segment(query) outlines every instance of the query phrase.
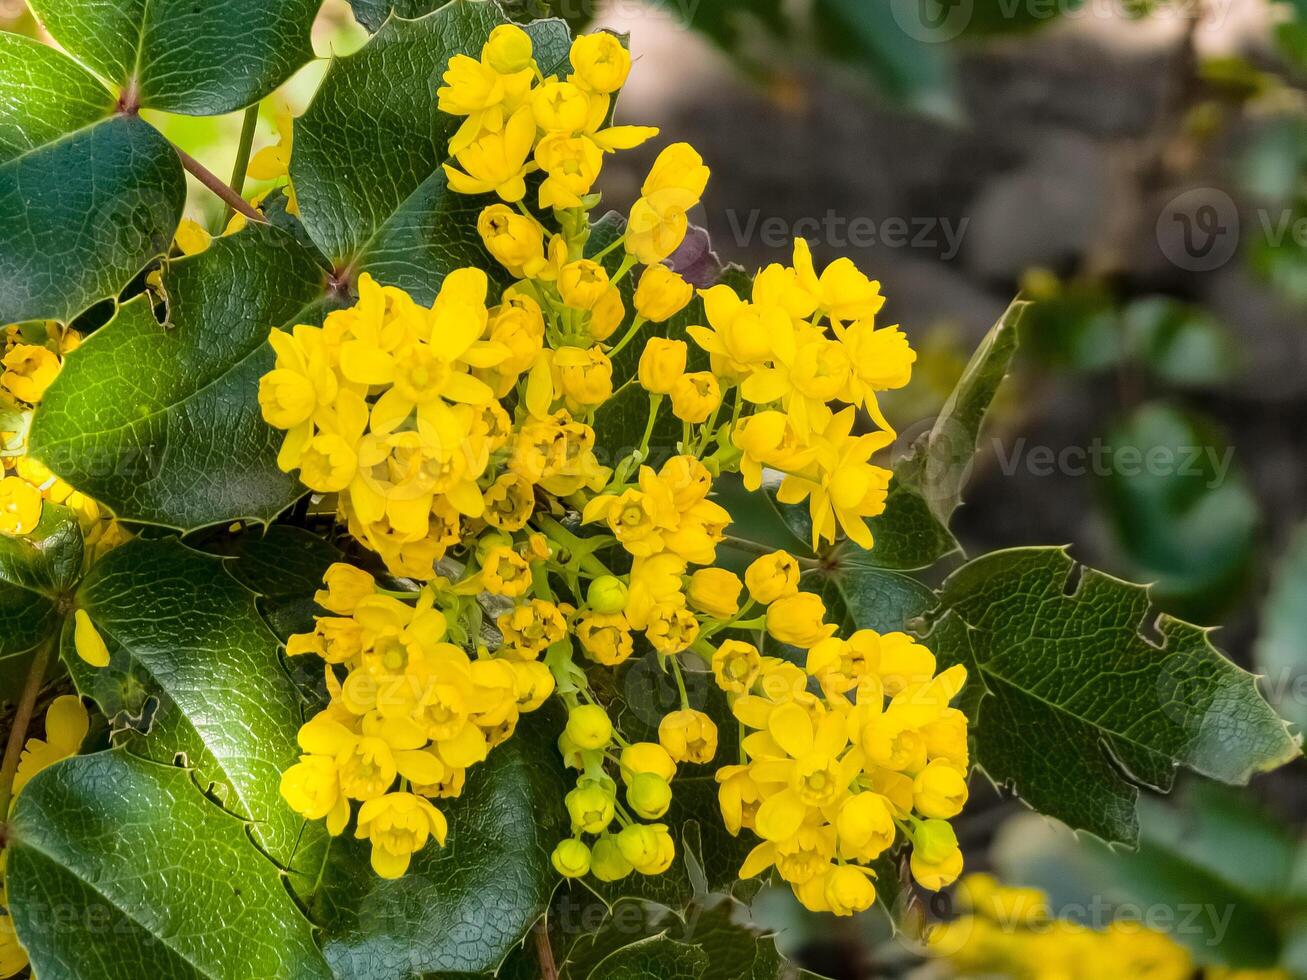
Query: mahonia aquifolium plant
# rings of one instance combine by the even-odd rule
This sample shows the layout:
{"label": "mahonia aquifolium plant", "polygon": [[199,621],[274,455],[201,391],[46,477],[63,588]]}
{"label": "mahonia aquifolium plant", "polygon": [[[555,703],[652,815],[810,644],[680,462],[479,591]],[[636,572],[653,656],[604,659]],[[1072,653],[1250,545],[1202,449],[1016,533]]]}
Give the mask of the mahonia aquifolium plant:
{"label": "mahonia aquifolium plant", "polygon": [[[421,586],[397,591],[349,564],[333,565],[316,600],[332,614],[289,642],[288,653],[323,658],[331,704],[300,729],[301,761],[283,774],[281,794],[301,815],[368,840],[377,874],[398,878],[421,847],[446,843],[447,823],[436,801],[461,794],[466,773],[513,733],[520,717],[556,696],[568,712],[558,751],[578,776],[565,801],[574,835],[556,845],[551,861],[561,875],[609,881],[667,870],[676,848],[665,823],[679,765],[712,763],[720,753],[717,725],[686,698],[682,658],[708,663],[740,726],[734,761],[715,771],[726,829],[759,839],[738,873],[749,879],[774,866],[807,908],[847,915],[870,907],[876,896],[870,863],[904,837],[912,843],[911,871],[922,886],[938,890],[957,878],[964,863],[950,822],[967,800],[967,718],[950,704],[966,680],[962,665],[937,673],[933,654],[904,633],[837,635],[819,596],[800,590],[798,561],[783,550],[757,557],[741,578],[713,564],[731,517],[711,496],[716,478],[735,471],[756,491],[766,469],[783,475],[778,499],[810,509],[814,547],[843,533],[865,548],[873,545],[866,519],[883,511],[891,472],[870,462],[894,437],[877,406],[877,393],[907,383],[915,355],[897,327],[876,327],[880,287],[844,259],[817,273],[805,241],[796,241],[792,264],[762,269],[747,297],[725,284],[703,290],[707,323],[688,327],[689,340],[707,353],[710,370],[688,371],[688,342],[648,334],[688,305],[694,288],[665,264],[687,236],[687,213],[703,196],[710,171],[694,148],[677,142],[659,153],[618,240],[587,256],[596,181],[606,156],[655,138],[654,128],[610,125],[612,99],[632,69],[628,50],[608,32],[577,37],[568,78],[542,76],[527,33],[511,24],[495,29],[479,58],[454,56],[438,92],[440,109],[464,120],[449,143],[448,184],[458,194],[498,196],[477,221],[483,244],[516,282],[492,296],[486,270],[464,267],[447,275],[431,308],[363,275],[356,305],[329,314],[323,325],[271,331],[277,362],[259,385],[264,419],[286,433],[278,462],[317,494],[335,495],[340,518],[397,580]],[[681,707],[661,718],[657,742],[627,741],[597,697],[578,658],[613,669],[632,656],[642,636],[681,690]],[[631,344],[641,349],[635,383],[648,394],[648,422],[640,446],[610,469],[595,454],[596,412],[614,396],[612,359]],[[649,442],[662,412],[681,422],[676,454],[653,467]],[[806,652],[804,667],[759,651],[758,634]],[[859,407],[876,422],[875,432],[853,434]],[[619,285],[635,276],[634,310],[626,310]],[[602,261],[621,248],[621,261],[612,275]]]}

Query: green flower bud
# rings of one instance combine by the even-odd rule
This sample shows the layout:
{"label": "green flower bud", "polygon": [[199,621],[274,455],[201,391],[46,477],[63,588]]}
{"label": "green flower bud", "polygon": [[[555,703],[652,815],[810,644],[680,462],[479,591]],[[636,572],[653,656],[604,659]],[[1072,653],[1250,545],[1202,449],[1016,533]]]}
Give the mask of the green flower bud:
{"label": "green flower bud", "polygon": [[954,829],[947,821],[939,819],[928,819],[917,826],[913,833],[913,844],[916,855],[923,861],[932,864],[938,864],[942,862],[958,849],[958,842]]}
{"label": "green flower bud", "polygon": [[586,833],[597,834],[605,831],[615,816],[615,801],[612,795],[595,783],[583,786],[579,786],[566,795],[565,804],[574,825]]}
{"label": "green flower bud", "polygon": [[605,575],[594,579],[590,584],[587,591],[587,603],[594,611],[605,614],[619,613],[625,609],[628,596],[627,586],[615,576]]}
{"label": "green flower bud", "polygon": [[578,748],[592,750],[601,749],[610,742],[612,735],[612,725],[604,709],[597,705],[581,705],[570,711],[565,731],[567,735]]}
{"label": "green flower bud", "polygon": [[495,548],[502,547],[513,548],[513,540],[511,536],[505,533],[497,531],[487,531],[477,540],[475,553],[478,564],[484,564],[490,551]]}
{"label": "green flower bud", "polygon": [[555,869],[563,876],[569,878],[577,878],[583,876],[590,870],[591,862],[591,853],[586,844],[577,839],[565,839],[556,846],[551,855],[551,861]]}
{"label": "green flower bud", "polygon": [[623,878],[631,873],[632,867],[622,854],[614,837],[605,833],[594,845],[592,852],[591,871],[600,881],[615,881]]}
{"label": "green flower bud", "polygon": [[668,809],[672,798],[672,791],[668,781],[653,772],[638,773],[631,779],[626,794],[627,801],[636,814],[645,819],[656,819],[664,815]]}

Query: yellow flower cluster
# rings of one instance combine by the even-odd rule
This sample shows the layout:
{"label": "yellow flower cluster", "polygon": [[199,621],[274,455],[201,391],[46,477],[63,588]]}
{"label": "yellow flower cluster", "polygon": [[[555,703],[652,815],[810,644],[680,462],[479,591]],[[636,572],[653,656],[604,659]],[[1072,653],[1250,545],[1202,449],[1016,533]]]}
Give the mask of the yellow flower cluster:
{"label": "yellow flower cluster", "polygon": [[740,763],[718,770],[720,807],[732,835],[747,827],[763,840],[745,860],[739,876],[746,879],[774,866],[807,909],[846,915],[869,908],[876,898],[869,864],[892,847],[901,834],[912,844],[911,870],[918,883],[935,891],[953,882],[962,870],[962,855],[948,820],[960,813],[967,799],[968,748],[966,715],[948,705],[965,684],[966,668],[956,666],[937,674],[934,655],[905,634],[859,630],[846,639],[836,637],[819,596],[799,591],[799,568],[793,557],[780,551],[754,560],[744,576],[752,603],[767,606],[761,621],[770,639],[806,650],[805,670],[786,660],[762,655],[752,643],[727,639],[712,653],[712,668],[741,727]]}
{"label": "yellow flower cluster", "polygon": [[[665,871],[677,850],[666,821],[678,767],[714,765],[720,753],[716,723],[689,703],[684,671],[710,665],[748,734],[737,763],[720,770],[723,818],[734,834],[746,826],[764,838],[743,872],[775,866],[812,907],[844,912],[866,907],[875,895],[864,863],[894,844],[899,828],[913,843],[917,878],[934,888],[956,877],[962,862],[947,822],[966,800],[966,720],[948,705],[965,678],[960,668],[935,676],[933,656],[901,634],[836,639],[818,597],[799,591],[799,561],[780,552],[755,561],[743,579],[715,565],[731,516],[712,496],[716,476],[740,469],[755,490],[765,468],[781,473],[783,500],[809,500],[817,539],[871,541],[865,520],[882,507],[889,473],[868,461],[890,439],[875,393],[906,383],[914,356],[896,328],[875,329],[879,287],[844,261],[818,275],[802,242],[791,267],[762,270],[747,301],[722,285],[702,292],[708,325],[688,328],[703,370],[692,370],[690,345],[676,335],[643,337],[632,386],[648,395],[649,416],[638,448],[603,463],[595,456],[597,411],[615,395],[613,359],[649,325],[665,323],[690,305],[696,290],[663,262],[682,244],[710,173],[693,148],[675,143],[659,153],[621,235],[603,247],[590,243],[594,187],[606,155],[653,138],[656,129],[612,125],[612,104],[632,65],[621,40],[605,32],[576,38],[566,79],[542,73],[528,33],[510,24],[494,30],[479,57],[453,57],[438,93],[440,108],[462,120],[450,141],[446,178],[455,193],[489,196],[476,225],[502,291],[477,267],[449,272],[428,309],[400,290],[360,276],[357,302],[314,325],[270,334],[277,364],[259,383],[263,418],[286,433],[278,463],[335,504],[341,519],[397,580],[384,589],[368,572],[334,565],[317,600],[330,612],[287,650],[324,659],[332,704],[300,732],[304,757],[283,778],[282,793],[297,811],[341,834],[358,799],[357,836],[370,838],[377,873],[397,876],[429,838],[443,843],[446,823],[429,798],[458,794],[465,771],[511,734],[518,717],[554,694],[568,712],[558,749],[577,777],[565,800],[573,831],[551,855],[559,874],[604,880]],[[590,677],[647,649],[679,688],[679,706],[659,720],[656,741],[629,741],[591,688]],[[650,446],[665,404],[681,425],[674,451],[655,458]],[[757,649],[758,636],[808,651],[807,671]],[[853,436],[858,410],[867,409],[880,431]]]}
{"label": "yellow flower cluster", "polygon": [[39,322],[3,327],[4,351],[0,376],[0,455],[3,459],[3,474],[0,478],[0,533],[19,536],[30,534],[39,523],[45,500],[68,507],[79,520],[88,550],[103,552],[127,539],[127,532],[93,500],[57,477],[41,463],[26,455],[26,434],[32,413],[61,369],[63,356],[80,346],[80,335],[53,322]]}
{"label": "yellow flower cluster", "polygon": [[[1052,916],[1047,895],[1037,889],[1005,887],[989,875],[973,874],[963,878],[956,893],[962,916],[934,928],[926,935],[930,955],[947,964],[953,977],[1008,977],[1019,980],[1053,977],[1068,980],[1097,980],[1104,977],[1127,977],[1133,980],[1188,980],[1196,975],[1196,968],[1188,952],[1167,935],[1137,922],[1115,921],[1099,929]],[[1208,968],[1200,974],[1208,980],[1288,980],[1288,974],[1278,970],[1248,971]]]}
{"label": "yellow flower cluster", "polygon": [[[315,632],[293,636],[286,647],[289,655],[315,654],[327,662],[326,679],[332,703],[303,726],[297,737],[305,755],[282,775],[281,792],[294,809],[309,819],[324,819],[331,835],[341,834],[351,815],[350,801],[359,801],[355,836],[371,841],[372,866],[381,877],[398,878],[407,868],[411,857],[430,837],[444,844],[447,820],[429,799],[461,795],[467,769],[486,758],[489,750],[512,735],[521,713],[536,710],[555,687],[549,669],[534,659],[539,651],[522,645],[506,646],[493,656],[482,647],[474,659],[453,638],[467,641],[467,636],[449,629],[466,600],[445,590],[439,592],[447,608],[436,607],[437,590],[448,583],[433,582],[409,601],[379,588],[372,575],[344,563],[330,567],[316,601],[335,616],[317,618]],[[344,671],[343,681],[332,668]]]}

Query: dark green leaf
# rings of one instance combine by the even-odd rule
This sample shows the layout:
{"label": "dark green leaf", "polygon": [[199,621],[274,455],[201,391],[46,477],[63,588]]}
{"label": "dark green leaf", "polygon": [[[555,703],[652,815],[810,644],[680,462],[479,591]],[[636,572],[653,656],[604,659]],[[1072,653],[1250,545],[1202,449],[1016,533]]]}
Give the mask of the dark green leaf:
{"label": "dark green leaf", "polygon": [[267,340],[269,329],[318,320],[324,307],[324,278],[313,257],[284,232],[254,224],[240,234],[216,240],[207,252],[171,264],[163,277],[172,312],[168,326],[156,322],[148,297],[142,296],[121,307],[115,318],[70,355],[35,416],[29,440],[30,453],[72,484],[110,507],[120,517],[185,530],[239,518],[268,521],[304,492],[296,479],[277,468],[276,456],[283,435],[263,422],[257,400],[258,378],[272,367],[273,355]]}
{"label": "dark green leaf", "polygon": [[933,592],[920,582],[900,573],[848,563],[828,571],[818,569],[805,573],[802,582],[803,588],[819,592],[827,606],[829,621],[840,623],[850,630],[871,629],[881,633],[906,630],[909,621],[933,608],[935,601]]}
{"label": "dark green leaf", "polygon": [[31,0],[35,13],[64,49],[115,87],[134,94],[143,107],[195,115],[218,115],[260,101],[312,57],[309,31],[322,0],[226,0],[198,3],[188,0],[117,0],[111,3],[88,3],[83,0]]}
{"label": "dark green leaf", "polygon": [[945,666],[961,662],[970,674],[962,699],[972,719],[976,761],[997,783],[1010,785],[1032,808],[1110,841],[1135,842],[1138,836],[1136,805],[1141,787],[1170,790],[1178,765],[1225,782],[1244,783],[1255,773],[1275,768],[1299,754],[1295,740],[1258,693],[1253,678],[1213,648],[1204,629],[1161,614],[1150,628],[1148,590],[1077,565],[1062,549],[1026,548],[994,553],[968,563],[946,580],[925,641]]}
{"label": "dark green leaf", "polygon": [[259,596],[259,607],[273,632],[284,642],[291,634],[313,631],[315,615],[328,615],[313,599],[314,593],[322,587],[323,576],[329,566],[344,559],[342,552],[321,537],[301,528],[277,524],[261,534],[254,530],[240,535],[220,552],[231,557],[224,566],[229,574]]}
{"label": "dark green leaf", "polygon": [[448,846],[442,850],[433,843],[418,854],[405,877],[390,881],[379,878],[370,868],[367,843],[343,837],[334,843],[312,910],[324,933],[324,952],[336,976],[343,980],[386,979],[435,972],[474,973],[494,970],[545,909],[557,880],[548,856],[559,839],[567,833],[562,799],[565,789],[554,740],[558,730],[539,716],[526,718],[513,737],[493,751],[486,762],[469,771],[463,797],[436,802],[450,819]]}
{"label": "dark green leaf", "polygon": [[163,764],[181,758],[202,785],[213,784],[213,797],[233,813],[250,820],[250,834],[279,865],[311,878],[321,865],[325,834],[320,824],[307,824],[280,798],[280,774],[299,758],[295,737],[303,720],[302,701],[282,666],[278,644],[257,613],[253,594],[222,572],[222,560],[193,551],[178,542],[137,540],[115,549],[98,562],[76,593],[79,607],[85,609],[109,647],[112,661],[106,669],[90,668],[68,649],[64,655],[80,692],[94,699],[113,724],[115,742]]}
{"label": "dark green leaf", "polygon": [[[305,228],[335,267],[355,274],[372,269],[381,281],[407,288],[420,300],[429,301],[447,271],[466,264],[494,268],[475,233],[475,216],[487,201],[448,193],[438,168],[447,157],[447,143],[460,121],[438,109],[435,92],[451,56],[461,53],[477,56],[492,29],[507,20],[493,3],[457,0],[418,20],[391,20],[357,53],[335,61],[306,113],[297,123],[291,170]],[[529,27],[537,48],[537,59],[546,73],[566,56],[570,37],[562,21],[541,21]]]}
{"label": "dark green leaf", "polygon": [[23,686],[32,655],[40,644],[53,639],[61,619],[60,601],[76,583],[81,573],[83,558],[82,534],[74,516],[63,507],[46,502],[38,526],[28,536],[0,535],[0,703],[14,701]]}
{"label": "dark green leaf", "polygon": [[1302,730],[1307,730],[1307,601],[1307,528],[1302,528],[1294,537],[1276,572],[1270,592],[1262,609],[1260,632],[1256,646],[1256,662],[1265,677],[1263,684],[1268,696],[1284,717],[1293,722]]}
{"label": "dark green leaf", "polygon": [[587,976],[587,980],[700,980],[709,965],[708,955],[702,948],[681,943],[664,936],[653,936],[622,947],[599,962]]}
{"label": "dark green leaf", "polygon": [[389,15],[409,19],[422,17],[445,5],[448,0],[350,0],[350,4],[357,20],[371,33],[377,33]]}
{"label": "dark green leaf", "polygon": [[191,978],[325,978],[331,975],[313,941],[309,923],[293,903],[276,868],[250,842],[245,825],[206,799],[185,770],[140,759],[118,749],[66,760],[36,775],[19,797],[8,829],[7,876],[9,906],[20,941],[27,950],[35,973],[48,980],[139,980],[144,977]]}
{"label": "dark green leaf", "polygon": [[1225,445],[1210,422],[1162,402],[1143,405],[1113,431],[1108,443],[1112,448],[1111,466],[1104,484],[1107,508],[1120,548],[1130,562],[1135,577],[1155,582],[1154,596],[1172,611],[1190,617],[1210,617],[1236,596],[1252,554],[1259,517],[1256,503],[1241,473],[1232,466],[1233,449]]}
{"label": "dark green leaf", "polygon": [[180,163],[172,148],[150,125],[135,117],[113,116],[114,99],[88,74],[57,50],[30,39],[0,32],[0,145],[0,270],[0,323],[49,318],[67,322],[105,297],[115,296],[148,262],[166,251],[181,214],[186,189]]}

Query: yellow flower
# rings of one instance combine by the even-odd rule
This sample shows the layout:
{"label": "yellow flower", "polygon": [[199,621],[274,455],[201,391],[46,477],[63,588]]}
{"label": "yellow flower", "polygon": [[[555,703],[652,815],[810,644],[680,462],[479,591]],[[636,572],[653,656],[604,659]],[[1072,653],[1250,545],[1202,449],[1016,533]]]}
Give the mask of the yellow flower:
{"label": "yellow flower", "polygon": [[4,372],[0,377],[0,384],[19,400],[32,404],[38,403],[59,372],[60,364],[58,356],[45,347],[28,344],[17,344],[8,350],[3,357]]}
{"label": "yellow flower", "polygon": [[699,202],[710,174],[698,153],[686,143],[675,143],[663,150],[642,187],[642,196],[635,204],[630,213],[625,243],[626,251],[646,266],[660,263],[680,246],[688,229],[687,212]]}
{"label": "yellow flower", "polygon": [[578,783],[577,787],[566,794],[565,805],[574,827],[587,833],[598,834],[605,831],[615,817],[615,799],[610,791],[596,782],[583,777]]}
{"label": "yellow flower", "polygon": [[884,304],[884,297],[879,294],[879,282],[868,279],[849,258],[842,258],[833,263],[818,277],[815,271],[809,246],[803,238],[797,238],[794,245],[794,264],[799,283],[808,293],[819,298],[819,309],[838,324],[849,321],[871,320]]}
{"label": "yellow flower", "polygon": [[684,309],[693,297],[693,287],[678,274],[660,263],[646,268],[639,281],[634,298],[635,307],[640,316],[654,323],[663,323]]}
{"label": "yellow flower", "polygon": [[608,356],[596,345],[587,350],[571,347],[563,347],[555,353],[554,361],[557,366],[562,391],[570,401],[581,407],[592,407],[602,404],[612,396],[612,364]]}
{"label": "yellow flower", "polygon": [[661,654],[670,655],[678,653],[688,648],[698,636],[700,628],[699,623],[694,614],[679,601],[657,605],[651,614],[645,635],[652,647]]}
{"label": "yellow flower", "polygon": [[63,695],[52,701],[45,714],[44,739],[34,738],[28,739],[23,748],[13,782],[13,794],[19,793],[31,778],[50,765],[77,754],[89,730],[89,715],[80,698],[73,695]]}
{"label": "yellow flower", "polygon": [[605,94],[616,92],[625,83],[631,68],[631,57],[618,38],[609,32],[600,32],[578,36],[571,46],[570,59],[574,72],[570,80],[590,91]]}
{"label": "yellow flower", "polygon": [[643,819],[653,820],[662,817],[668,811],[672,798],[672,790],[667,780],[658,774],[647,772],[633,775],[628,782],[626,798],[633,811]]}
{"label": "yellow flower", "polygon": [[339,775],[335,762],[331,757],[318,755],[300,755],[300,761],[285,771],[280,779],[280,793],[294,811],[311,820],[325,819],[328,832],[333,836],[339,836],[348,821],[350,812],[348,800],[340,790]]}
{"label": "yellow flower", "polygon": [[514,610],[499,617],[497,623],[504,638],[505,645],[518,655],[532,660],[541,652],[566,635],[566,623],[557,606],[545,600],[533,599],[528,603],[517,606]]}
{"label": "yellow flower", "polygon": [[566,264],[561,270],[557,282],[557,287],[565,304],[576,309],[590,310],[609,290],[610,284],[608,273],[597,263],[586,258]]}
{"label": "yellow flower", "polygon": [[765,605],[798,592],[800,570],[797,560],[786,551],[777,551],[755,559],[745,571],[745,583],[752,598],[755,602]]}
{"label": "yellow flower", "polygon": [[39,489],[17,476],[5,476],[0,481],[0,532],[12,535],[24,535],[30,533],[38,524],[42,510],[42,495]]}
{"label": "yellow flower", "polygon": [[831,912],[838,916],[847,916],[867,910],[875,903],[876,893],[870,878],[874,873],[867,869],[847,864],[834,867],[825,878],[824,891],[824,898]]}
{"label": "yellow flower", "polygon": [[412,855],[423,847],[429,838],[434,838],[440,846],[444,846],[448,825],[443,814],[424,798],[407,792],[395,792],[363,803],[359,810],[356,837],[372,841],[371,865],[379,876],[390,879],[399,878],[407,870]]}
{"label": "yellow flower", "polygon": [[912,839],[913,847],[910,863],[910,869],[915,880],[929,890],[938,891],[955,881],[962,872],[963,859],[954,830],[947,821],[936,819],[927,819],[915,828]]}
{"label": "yellow flower", "polygon": [[710,372],[695,372],[680,375],[672,384],[670,395],[673,412],[682,421],[697,424],[705,422],[720,405],[722,398],[720,387],[716,376]]}
{"label": "yellow flower", "polygon": [[102,668],[109,664],[110,656],[106,644],[85,610],[77,609],[74,614],[74,646],[79,657],[93,667]]}
{"label": "yellow flower", "polygon": [[837,627],[823,622],[826,611],[822,599],[813,593],[801,592],[772,601],[766,613],[766,629],[771,636],[780,642],[807,649],[834,633]]}
{"label": "yellow flower", "polygon": [[885,797],[873,792],[859,792],[847,798],[840,807],[836,820],[836,827],[840,853],[848,860],[873,861],[893,844],[896,833],[893,808]]}
{"label": "yellow flower", "polygon": [[562,209],[582,206],[582,199],[589,195],[599,175],[603,162],[603,151],[593,140],[584,137],[553,134],[544,137],[535,148],[535,162],[546,175],[539,192],[539,207]]}
{"label": "yellow flower", "polygon": [[517,474],[505,473],[500,475],[484,494],[485,506],[484,519],[492,526],[504,531],[515,531],[524,528],[534,509],[534,496],[530,483]]}
{"label": "yellow flower", "polygon": [[585,128],[590,115],[591,104],[587,94],[579,87],[569,82],[552,79],[534,89],[531,95],[531,106],[537,126],[546,133],[570,136]]}
{"label": "yellow flower", "polygon": [[621,854],[636,871],[648,875],[662,874],[670,865],[675,855],[674,843],[664,824],[629,824],[616,835],[616,841]]}
{"label": "yellow flower", "polygon": [[492,30],[483,50],[483,54],[488,65],[497,72],[503,75],[510,75],[530,68],[533,60],[533,43],[531,37],[521,28],[513,24],[502,24]]}
{"label": "yellow flower", "polygon": [[638,382],[649,393],[663,395],[670,394],[677,381],[684,375],[687,355],[687,346],[684,341],[654,337],[650,337],[646,343],[638,364]]}
{"label": "yellow flower", "polygon": [[569,712],[565,732],[575,745],[584,750],[600,749],[608,745],[612,738],[613,730],[611,722],[603,708],[594,704],[585,704],[572,708]]}
{"label": "yellow flower", "polygon": [[545,262],[543,230],[538,223],[501,203],[497,203],[484,209],[478,219],[478,231],[488,251],[515,278],[521,279],[533,275]]}
{"label": "yellow flower", "polygon": [[352,614],[360,601],[376,593],[376,582],[372,575],[363,570],[347,564],[338,562],[332,564],[324,574],[323,581],[327,588],[316,592],[314,598],[316,603],[329,611],[345,616]]}
{"label": "yellow flower", "polygon": [[636,742],[623,747],[619,761],[622,778],[628,783],[637,775],[644,773],[652,773],[669,782],[673,779],[676,771],[676,764],[666,749],[659,744],[650,742]]}
{"label": "yellow flower", "polygon": [[493,192],[507,203],[516,203],[524,198],[526,191],[525,177],[539,166],[529,159],[535,143],[536,123],[530,109],[524,107],[513,113],[500,132],[488,132],[454,154],[460,170],[449,162],[443,165],[451,189],[460,194],[483,194]]}
{"label": "yellow flower", "polygon": [[577,639],[586,655],[596,662],[608,666],[616,666],[626,661],[632,655],[634,648],[629,622],[621,612],[603,613],[586,610],[579,614],[576,629]]}
{"label": "yellow flower", "polygon": [[968,790],[965,778],[956,768],[944,761],[936,761],[930,763],[915,776],[914,783],[914,808],[925,817],[947,819],[954,817],[962,811],[968,797]]}
{"label": "yellow flower", "polygon": [[486,555],[482,565],[482,573],[484,589],[492,594],[516,598],[527,593],[531,585],[532,575],[529,563],[510,547],[493,547]]}
{"label": "yellow flower", "polygon": [[747,693],[761,674],[762,664],[761,657],[756,647],[749,643],[732,639],[728,639],[722,643],[714,653],[711,664],[719,687],[730,692],[742,694]]}
{"label": "yellow flower", "polygon": [[632,867],[622,854],[614,836],[605,833],[595,843],[592,849],[592,860],[591,869],[596,878],[602,881],[610,882],[622,879],[631,873]]}
{"label": "yellow flower", "polygon": [[717,727],[710,717],[702,712],[692,709],[681,709],[667,714],[660,722],[658,731],[659,743],[675,762],[710,763],[716,754],[718,741]]}
{"label": "yellow flower", "polygon": [[728,620],[739,611],[739,598],[743,586],[738,576],[726,569],[705,568],[696,571],[691,577],[686,594],[688,602],[696,610],[716,619]]}
{"label": "yellow flower", "polygon": [[483,134],[500,132],[504,127],[504,120],[520,107],[529,94],[534,74],[530,67],[511,73],[500,73],[490,61],[501,52],[483,49],[483,56],[480,61],[464,55],[457,55],[451,59],[443,76],[443,85],[437,89],[437,100],[440,111],[468,118],[450,140],[449,151],[455,155],[465,149]]}

